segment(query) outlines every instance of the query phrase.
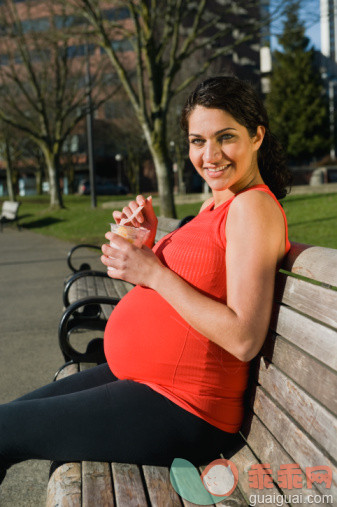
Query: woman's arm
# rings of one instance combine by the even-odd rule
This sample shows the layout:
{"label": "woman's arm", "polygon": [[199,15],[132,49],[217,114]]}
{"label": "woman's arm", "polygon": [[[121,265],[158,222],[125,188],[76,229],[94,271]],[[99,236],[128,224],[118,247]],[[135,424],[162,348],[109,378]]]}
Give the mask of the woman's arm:
{"label": "woman's arm", "polygon": [[[249,361],[258,353],[265,339],[271,314],[276,266],[284,251],[285,229],[283,217],[272,198],[265,193],[252,191],[240,195],[232,202],[228,216],[226,230],[227,245],[226,254],[227,276],[227,305],[216,301],[202,294],[169,269],[162,265],[157,257],[147,249],[138,250],[129,245],[120,238],[122,252],[115,250],[113,264],[109,264],[102,258],[103,263],[117,268],[114,276],[147,286],[157,291],[192,327],[242,361]],[[103,253],[109,252],[103,245]]]}

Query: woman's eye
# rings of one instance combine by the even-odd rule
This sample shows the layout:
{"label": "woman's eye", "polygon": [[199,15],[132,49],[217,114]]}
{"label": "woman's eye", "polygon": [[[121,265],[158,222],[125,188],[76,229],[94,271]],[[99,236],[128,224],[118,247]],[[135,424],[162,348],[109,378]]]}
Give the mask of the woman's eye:
{"label": "woman's eye", "polygon": [[220,141],[227,141],[233,138],[233,135],[231,134],[224,134],[220,137]]}
{"label": "woman's eye", "polygon": [[203,140],[199,138],[195,138],[190,140],[190,144],[199,145],[203,144]]}

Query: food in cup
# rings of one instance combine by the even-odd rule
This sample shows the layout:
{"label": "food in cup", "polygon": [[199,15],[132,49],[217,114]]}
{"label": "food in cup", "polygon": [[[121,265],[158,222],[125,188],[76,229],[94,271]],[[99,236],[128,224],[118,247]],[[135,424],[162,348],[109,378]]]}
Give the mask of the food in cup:
{"label": "food in cup", "polygon": [[[110,226],[113,233],[122,237],[139,248],[143,245],[146,240],[149,233],[147,229],[140,227],[136,227],[117,224],[111,223]],[[111,238],[110,242],[110,246],[118,248]],[[109,270],[115,270],[111,267],[108,267]]]}

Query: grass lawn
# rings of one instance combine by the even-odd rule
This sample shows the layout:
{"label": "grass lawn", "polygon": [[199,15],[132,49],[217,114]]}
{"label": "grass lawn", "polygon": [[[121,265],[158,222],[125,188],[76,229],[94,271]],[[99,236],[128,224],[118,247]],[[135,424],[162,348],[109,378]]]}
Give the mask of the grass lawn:
{"label": "grass lawn", "polygon": [[[112,216],[112,210],[100,208],[103,202],[114,200],[125,200],[129,198],[124,196],[99,196],[97,202],[98,206],[95,210],[91,208],[89,196],[65,196],[64,200],[66,208],[54,211],[49,209],[49,196],[20,197],[22,204],[20,210],[20,224],[25,228],[43,234],[52,236],[69,241],[74,244],[85,242],[94,243],[100,245],[104,240],[104,234],[109,228],[109,222],[113,221]],[[282,202],[288,218],[289,228],[289,237],[293,241],[329,247],[337,249],[337,193],[330,194],[296,195],[287,198]],[[196,214],[200,208],[201,203],[189,203],[177,206],[178,218],[191,214]],[[155,207],[155,212],[159,214],[159,209]]]}

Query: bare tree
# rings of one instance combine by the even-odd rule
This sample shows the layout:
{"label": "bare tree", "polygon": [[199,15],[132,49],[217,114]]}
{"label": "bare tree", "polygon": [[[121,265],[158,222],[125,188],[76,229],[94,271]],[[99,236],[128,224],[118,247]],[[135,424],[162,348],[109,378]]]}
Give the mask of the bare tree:
{"label": "bare tree", "polygon": [[[6,124],[18,129],[32,140],[40,149],[43,154],[48,175],[50,190],[50,206],[63,206],[62,196],[60,188],[60,159],[63,143],[72,132],[77,124],[86,116],[88,109],[88,94],[91,94],[93,108],[98,108],[114,92],[104,79],[106,73],[103,60],[89,58],[94,52],[99,53],[99,49],[90,44],[84,44],[79,32],[76,39],[68,37],[67,30],[69,23],[77,21],[69,17],[65,7],[50,0],[40,3],[39,19],[29,10],[35,6],[27,2],[18,6],[13,0],[5,0],[0,7],[0,26],[3,34],[0,43],[0,119]],[[92,86],[90,90],[85,81],[85,76],[90,70]],[[89,54],[87,59],[84,54],[86,48]]]}
{"label": "bare tree", "polygon": [[[227,55],[244,42],[251,40],[259,41],[259,31],[261,27],[260,12],[260,1],[254,0],[231,1],[201,0],[194,2],[187,0],[130,0],[105,2],[98,0],[69,0],[68,4],[88,19],[98,42],[104,49],[126,92],[133,107],[149,147],[156,168],[162,215],[175,216],[172,186],[171,166],[166,137],[167,117],[171,101],[178,94],[209,69],[212,63],[222,56]],[[130,73],[129,62],[125,63],[118,53],[118,43],[123,44],[130,43],[134,52],[134,64]],[[193,58],[199,60],[198,68],[185,79],[179,77],[181,71]],[[115,9],[116,16],[106,14],[109,6]],[[128,9],[129,16],[119,16],[123,10]],[[280,11],[280,5],[276,5],[276,11]]]}

